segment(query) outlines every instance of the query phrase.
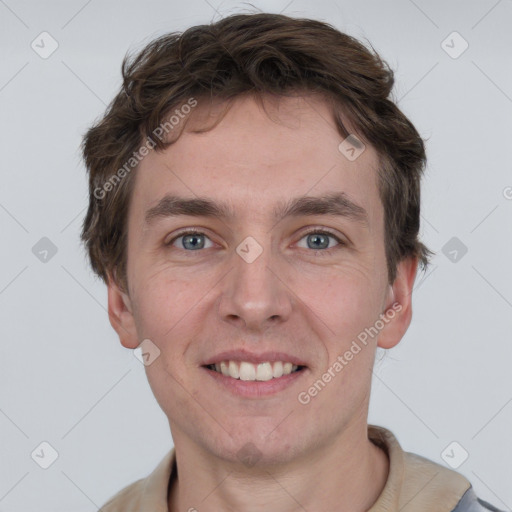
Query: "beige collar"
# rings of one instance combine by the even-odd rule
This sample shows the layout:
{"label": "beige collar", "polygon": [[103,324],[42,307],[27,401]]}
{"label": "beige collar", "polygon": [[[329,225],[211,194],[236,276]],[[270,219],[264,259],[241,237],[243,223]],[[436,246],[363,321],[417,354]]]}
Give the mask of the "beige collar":
{"label": "beige collar", "polygon": [[368,435],[372,442],[386,451],[390,461],[390,469],[387,481],[379,497],[372,507],[368,512],[430,512],[434,510],[438,512],[451,512],[455,507],[464,493],[471,485],[465,477],[458,473],[421,456],[404,451],[391,431],[379,426],[368,425]]}
{"label": "beige collar", "polygon": [[[368,512],[432,512],[449,512],[453,510],[464,493],[470,486],[470,482],[460,474],[423,457],[404,451],[391,431],[375,425],[368,425],[368,438],[387,453],[390,461],[390,469],[387,481],[378,499]],[[176,477],[175,452],[173,447],[149,476],[132,484],[121,491],[100,510],[104,512],[133,512],[143,510],[155,512],[168,512],[168,494],[169,482]]]}

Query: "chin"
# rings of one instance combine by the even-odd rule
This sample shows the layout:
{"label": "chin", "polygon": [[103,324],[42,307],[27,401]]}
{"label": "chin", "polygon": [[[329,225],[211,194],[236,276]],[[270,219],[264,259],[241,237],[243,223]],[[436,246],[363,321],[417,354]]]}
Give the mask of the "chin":
{"label": "chin", "polygon": [[[230,436],[227,434],[216,444],[207,448],[221,459],[234,464],[242,464],[248,467],[259,467],[273,465],[285,464],[292,461],[298,454],[299,450],[298,445],[301,442],[288,432],[278,432],[268,427],[268,421],[266,421],[264,427],[255,425],[251,428],[231,429],[231,432],[236,431],[236,435]],[[274,428],[280,422],[273,422]],[[293,444],[290,444],[290,439],[293,439]]]}

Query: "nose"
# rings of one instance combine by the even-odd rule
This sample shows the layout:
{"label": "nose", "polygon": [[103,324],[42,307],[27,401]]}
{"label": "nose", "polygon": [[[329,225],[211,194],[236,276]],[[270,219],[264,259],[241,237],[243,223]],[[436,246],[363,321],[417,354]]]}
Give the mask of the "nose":
{"label": "nose", "polygon": [[237,327],[252,331],[262,331],[272,325],[286,321],[290,316],[292,308],[292,292],[286,285],[286,278],[279,269],[277,258],[273,258],[270,249],[264,248],[262,253],[252,262],[250,257],[246,259],[234,250],[232,258],[232,269],[221,282],[222,290],[219,307],[219,314],[223,320]]}

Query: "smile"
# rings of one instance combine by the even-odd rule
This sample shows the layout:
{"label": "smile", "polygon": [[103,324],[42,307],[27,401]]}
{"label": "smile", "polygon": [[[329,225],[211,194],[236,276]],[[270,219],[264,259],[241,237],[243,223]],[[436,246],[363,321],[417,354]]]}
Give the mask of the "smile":
{"label": "smile", "polygon": [[264,362],[256,364],[244,361],[225,360],[219,363],[207,365],[208,369],[218,372],[227,377],[244,381],[266,381],[279,378],[301,370],[303,366],[296,365],[289,362],[278,361],[272,362]]}
{"label": "smile", "polygon": [[224,360],[218,363],[210,363],[201,367],[214,382],[234,396],[246,399],[256,399],[269,398],[294,386],[296,382],[308,373],[309,367],[294,364],[286,361],[280,361],[252,363],[245,361]]}

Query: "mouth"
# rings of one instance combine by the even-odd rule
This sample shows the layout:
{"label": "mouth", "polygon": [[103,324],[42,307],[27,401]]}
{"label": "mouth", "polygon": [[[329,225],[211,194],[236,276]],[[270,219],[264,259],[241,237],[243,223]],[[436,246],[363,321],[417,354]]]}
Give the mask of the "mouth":
{"label": "mouth", "polygon": [[224,360],[219,362],[205,365],[203,367],[211,371],[232,379],[243,381],[256,381],[261,382],[279,379],[304,370],[306,366],[294,364],[288,361],[268,361],[255,364],[247,361]]}
{"label": "mouth", "polygon": [[[253,399],[271,398],[288,390],[290,393],[294,386],[310,372],[310,368],[306,365],[305,360],[296,355],[281,351],[252,352],[244,349],[234,349],[221,352],[203,361],[201,367],[212,384],[238,398]],[[207,383],[205,388],[209,389]]]}
{"label": "mouth", "polygon": [[280,395],[287,389],[291,390],[296,382],[300,381],[308,372],[309,368],[303,365],[293,364],[288,361],[267,361],[252,363],[247,361],[229,360],[223,360],[217,363],[211,363],[201,366],[215,385],[219,385],[221,389],[227,391],[233,396],[238,398],[256,400],[267,399]]}

